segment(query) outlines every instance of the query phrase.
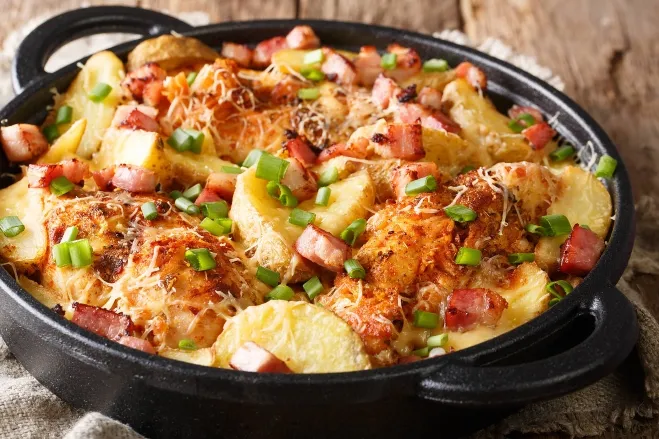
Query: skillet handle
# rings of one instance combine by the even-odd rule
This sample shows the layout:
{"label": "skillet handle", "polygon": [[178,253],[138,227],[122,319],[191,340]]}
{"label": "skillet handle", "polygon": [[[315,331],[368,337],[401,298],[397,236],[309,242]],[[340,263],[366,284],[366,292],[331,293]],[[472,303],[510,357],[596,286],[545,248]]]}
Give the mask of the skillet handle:
{"label": "skillet handle", "polygon": [[[592,322],[592,332],[577,345],[549,357],[516,365],[489,365],[497,362],[491,353],[482,355],[459,357],[459,352],[455,354],[457,361],[446,358],[447,364],[441,370],[432,372],[421,380],[417,393],[420,398],[457,406],[481,407],[494,402],[498,405],[518,406],[541,398],[545,399],[569,393],[592,383],[610,373],[628,356],[638,338],[638,327],[635,310],[630,302],[613,286],[608,284],[579,302],[568,319],[583,318]],[[570,329],[575,327],[565,322],[560,329],[540,329],[531,343],[540,348],[550,339],[570,340]],[[503,351],[510,355],[533,347],[513,342],[511,346],[504,347]],[[565,299],[555,306],[570,306]],[[555,325],[543,325],[550,328]]]}
{"label": "skillet handle", "polygon": [[44,67],[49,57],[61,46],[78,38],[95,34],[106,33],[135,33],[145,36],[153,36],[171,31],[184,32],[194,28],[179,19],[155,11],[137,8],[117,6],[102,6],[83,8],[69,11],[53,17],[38,26],[26,36],[19,46],[14,59],[12,73],[13,86],[16,93],[20,93],[29,83],[46,74]]}

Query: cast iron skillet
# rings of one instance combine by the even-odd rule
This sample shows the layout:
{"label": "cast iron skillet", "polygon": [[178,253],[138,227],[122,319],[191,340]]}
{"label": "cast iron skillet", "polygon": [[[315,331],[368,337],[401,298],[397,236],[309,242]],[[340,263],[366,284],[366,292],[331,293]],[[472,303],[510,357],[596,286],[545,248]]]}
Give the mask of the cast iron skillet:
{"label": "cast iron skillet", "polygon": [[[634,210],[628,174],[614,145],[599,126],[570,99],[544,83],[510,65],[470,49],[419,34],[382,27],[342,22],[308,21],[325,44],[353,50],[364,44],[383,48],[393,41],[416,48],[423,58],[443,57],[452,65],[467,59],[482,67],[489,77],[489,94],[503,110],[513,102],[538,106],[546,114],[560,113],[558,131],[579,146],[591,140],[597,154],[607,153],[619,161],[617,172],[609,184],[615,207],[615,220],[605,253],[585,281],[560,303],[532,321],[498,338],[450,355],[397,367],[341,374],[285,375],[254,374],[202,367],[151,356],[98,337],[59,317],[22,290],[6,272],[0,269],[0,333],[18,360],[43,384],[76,407],[97,410],[128,423],[144,434],[156,436],[227,436],[272,437],[285,433],[290,437],[374,436],[429,430],[446,436],[464,433],[529,402],[554,397],[579,389],[610,373],[630,352],[639,334],[633,306],[614,287],[628,261],[634,237]],[[103,32],[133,32],[148,36],[172,30],[195,37],[216,48],[225,40],[252,43],[286,32],[301,21],[288,20],[223,23],[195,29],[174,18],[151,11],[122,7],[97,7],[72,11],[51,19],[34,30],[19,47],[14,66],[14,86],[20,94],[0,112],[7,124],[41,121],[51,100],[50,88],[65,89],[78,70],[73,64],[49,75],[42,69],[48,57],[61,45],[80,36]],[[111,49],[123,58],[137,43],[130,42]],[[1,171],[9,169],[4,159]]]}

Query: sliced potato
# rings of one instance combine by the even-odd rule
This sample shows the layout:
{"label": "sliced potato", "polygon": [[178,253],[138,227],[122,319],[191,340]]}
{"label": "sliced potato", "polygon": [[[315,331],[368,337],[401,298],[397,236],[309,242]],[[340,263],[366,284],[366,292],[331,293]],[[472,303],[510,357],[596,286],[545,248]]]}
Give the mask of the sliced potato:
{"label": "sliced potato", "polygon": [[65,303],[67,300],[58,289],[49,289],[30,279],[22,275],[20,275],[17,280],[20,286],[32,295],[36,299],[45,306],[49,308],[52,308],[61,303]]}
{"label": "sliced potato", "polygon": [[361,340],[345,322],[334,314],[318,306],[302,302],[294,302],[275,300],[264,304],[248,308],[229,321],[214,345],[216,352],[216,366],[228,368],[231,357],[246,342],[251,341],[266,349],[283,361],[294,373],[318,373],[343,372],[370,369],[371,365]]}
{"label": "sliced potato", "polygon": [[427,128],[423,128],[423,145],[426,152],[426,157],[422,161],[435,162],[441,172],[450,176],[454,176],[464,167],[468,165],[477,166],[485,166],[489,160],[486,157],[482,159],[479,149],[459,136],[445,131]]}
{"label": "sliced potato", "polygon": [[84,134],[87,124],[87,120],[82,118],[73,123],[64,134],[61,135],[43,156],[39,158],[38,163],[56,163],[65,159],[73,158],[77,158],[76,152]]}
{"label": "sliced potato", "polygon": [[215,353],[213,347],[196,349],[197,350],[182,350],[165,347],[158,351],[158,355],[171,359],[188,363],[211,367],[215,360]]}
{"label": "sliced potato", "polygon": [[220,56],[217,52],[196,38],[182,37],[166,34],[158,37],[146,40],[135,47],[128,55],[127,68],[129,72],[135,70],[149,62],[156,62],[161,67],[166,70],[173,70],[181,67],[192,66],[197,63],[211,63]]}
{"label": "sliced potato", "polygon": [[[106,130],[110,125],[119,102],[122,97],[123,93],[120,83],[125,74],[122,61],[110,51],[104,51],[92,55],[64,94],[57,100],[55,109],[49,119],[52,120],[53,116],[61,106],[68,105],[73,108],[73,122],[83,118],[87,118],[87,126],[77,149],[77,154],[84,158],[89,158],[97,151]],[[112,87],[110,94],[101,102],[97,103],[88,98],[93,88],[100,83],[105,83]],[[64,129],[68,128],[65,124]]]}
{"label": "sliced potato", "polygon": [[47,233],[42,221],[42,215],[44,206],[40,190],[28,190],[28,182],[26,177],[4,189],[0,190],[0,217],[11,216],[17,216],[25,226],[25,230],[17,236],[9,238],[0,232],[0,258],[4,261],[11,261],[17,269],[25,273],[30,273],[37,269],[47,251]]}
{"label": "sliced potato", "polygon": [[[283,73],[291,73],[300,72],[305,65],[304,60],[305,55],[312,50],[290,49],[283,49],[274,53],[272,57],[272,63]],[[357,55],[356,53],[342,50],[337,50],[337,52],[352,61]]]}
{"label": "sliced potato", "polygon": [[455,70],[450,70],[443,72],[421,72],[407,79],[399,84],[403,87],[407,87],[413,84],[417,85],[417,91],[420,91],[424,87],[428,87],[443,91],[446,85],[455,79]]}

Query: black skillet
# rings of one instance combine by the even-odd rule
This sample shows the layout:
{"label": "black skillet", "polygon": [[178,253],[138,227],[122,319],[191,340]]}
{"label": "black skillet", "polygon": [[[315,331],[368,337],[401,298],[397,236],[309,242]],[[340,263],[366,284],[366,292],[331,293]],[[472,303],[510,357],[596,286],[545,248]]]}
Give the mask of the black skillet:
{"label": "black skillet", "polygon": [[[423,35],[382,27],[343,22],[308,21],[325,44],[353,50],[364,44],[383,48],[392,41],[417,49],[423,58],[442,57],[453,65],[467,59],[484,69],[489,79],[488,93],[503,111],[513,103],[537,105],[547,116],[559,112],[558,131],[578,146],[591,141],[597,154],[609,154],[619,162],[615,176],[608,184],[614,201],[615,219],[607,248],[596,267],[573,293],[536,319],[498,338],[450,355],[401,366],[344,374],[284,375],[256,374],[202,367],[151,356],[95,336],[56,315],[21,289],[7,272],[0,270],[0,333],[16,357],[40,382],[73,406],[100,411],[152,437],[280,437],[372,437],[429,432],[444,437],[466,434],[529,402],[555,397],[584,387],[612,372],[630,353],[639,335],[633,306],[614,287],[628,261],[634,238],[634,209],[628,173],[613,143],[595,121],[571,100],[543,82],[506,63],[470,49]],[[42,69],[48,57],[62,44],[82,36],[104,32],[133,32],[148,37],[171,30],[195,37],[216,48],[224,41],[253,43],[285,32],[302,21],[288,20],[226,23],[194,28],[174,18],[156,12],[124,7],[97,7],[72,11],[48,20],[28,35],[18,50],[14,65],[14,86],[19,95],[0,112],[7,124],[42,121],[54,86],[63,91],[78,71],[74,63],[51,74]],[[129,42],[111,49],[123,58],[137,43]],[[9,170],[3,157],[0,172]]]}

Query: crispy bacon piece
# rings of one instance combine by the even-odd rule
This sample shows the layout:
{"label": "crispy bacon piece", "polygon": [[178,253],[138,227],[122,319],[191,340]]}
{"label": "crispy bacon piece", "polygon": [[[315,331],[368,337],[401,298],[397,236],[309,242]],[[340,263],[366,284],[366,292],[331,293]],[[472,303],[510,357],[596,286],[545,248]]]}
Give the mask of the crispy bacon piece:
{"label": "crispy bacon piece", "polygon": [[381,156],[385,158],[397,158],[407,160],[419,160],[425,156],[425,152],[422,142],[422,126],[417,123],[412,124],[402,123],[392,123],[387,126],[387,132],[381,142],[375,142],[375,151]]}
{"label": "crispy bacon piece", "polygon": [[223,199],[218,194],[206,187],[205,187],[195,201],[195,204],[199,206],[204,203],[219,201]]}
{"label": "crispy bacon piece", "polygon": [[285,362],[279,359],[272,353],[253,342],[245,342],[232,356],[229,363],[231,368],[241,371],[265,373],[282,373],[286,374],[293,373],[291,369],[287,366]]}
{"label": "crispy bacon piece", "polygon": [[288,45],[285,37],[277,36],[261,42],[255,47],[252,61],[254,66],[257,67],[264,68],[270,65],[272,60],[272,55],[277,51],[288,48]]}
{"label": "crispy bacon piece", "polygon": [[222,47],[221,56],[227,58],[231,59],[235,61],[241,66],[246,68],[250,66],[254,55],[254,51],[247,46],[230,42],[225,42]]}
{"label": "crispy bacon piece", "polygon": [[353,63],[342,55],[330,49],[325,49],[325,60],[321,67],[322,72],[326,75],[328,79],[343,85],[347,85],[356,84],[358,79],[356,70]]}
{"label": "crispy bacon piece", "polygon": [[299,161],[295,158],[292,157],[288,159],[289,165],[285,174],[281,181],[281,183],[289,187],[294,196],[300,201],[311,199],[317,191],[317,183],[312,173]]}
{"label": "crispy bacon piece", "polygon": [[38,127],[30,124],[17,124],[0,128],[0,141],[6,156],[9,161],[16,162],[24,162],[29,161],[39,156],[47,151],[49,146],[48,142]]}
{"label": "crispy bacon piece", "polygon": [[137,130],[141,130],[153,132],[160,132],[160,127],[157,121],[138,109],[133,109],[128,115],[125,119],[120,122],[119,127],[121,128]]}
{"label": "crispy bacon piece", "polygon": [[320,41],[311,27],[306,25],[297,25],[286,35],[286,42],[289,48],[294,49],[314,49],[320,47]]}
{"label": "crispy bacon piece", "polygon": [[143,101],[146,104],[155,107],[158,105],[162,96],[163,83],[167,75],[165,70],[159,67],[157,63],[151,62],[127,74],[125,79],[123,80],[122,85],[129,90],[134,98],[139,101]]}
{"label": "crispy bacon piece", "polygon": [[237,174],[223,173],[211,173],[207,179],[205,189],[213,192],[224,200],[231,201],[236,188]]}
{"label": "crispy bacon piece", "polygon": [[434,88],[430,87],[423,87],[419,93],[417,98],[418,102],[422,105],[433,109],[440,110],[442,103],[442,93],[438,90]]}
{"label": "crispy bacon piece", "polygon": [[539,122],[523,130],[522,133],[529,142],[534,150],[539,150],[544,148],[548,142],[550,142],[556,133],[550,125],[545,122]]}
{"label": "crispy bacon piece", "polygon": [[156,354],[155,350],[149,341],[137,337],[131,336],[122,336],[117,342],[121,344],[150,354]]}
{"label": "crispy bacon piece", "polygon": [[350,258],[352,253],[350,247],[346,242],[319,228],[313,225],[308,225],[297,240],[294,245],[295,250],[303,257],[327,269],[335,272],[339,272],[343,270],[345,261]]}
{"label": "crispy bacon piece", "polygon": [[396,68],[389,70],[385,70],[384,74],[399,83],[413,76],[421,71],[422,65],[421,58],[415,49],[403,47],[395,43],[387,46],[387,51],[397,55],[397,63]]}
{"label": "crispy bacon piece", "polygon": [[404,123],[414,123],[419,120],[423,127],[439,130],[443,130],[452,133],[460,133],[460,127],[447,116],[440,111],[432,111],[416,103],[406,103],[398,106],[394,115],[396,121]]}
{"label": "crispy bacon piece", "polygon": [[297,94],[300,89],[305,87],[305,84],[295,78],[289,76],[277,82],[270,92],[270,97],[272,102],[278,104],[288,104],[297,102],[298,98]]}
{"label": "crispy bacon piece", "polygon": [[338,143],[322,150],[318,157],[317,162],[321,163],[339,156],[344,156],[362,159],[366,158],[368,155],[369,140],[365,138],[360,138],[350,144]]}
{"label": "crispy bacon piece", "polygon": [[111,191],[114,187],[112,181],[114,175],[115,169],[114,167],[109,167],[101,170],[92,172],[92,176],[97,186],[100,191]]}
{"label": "crispy bacon piece", "polygon": [[288,140],[283,147],[288,151],[290,156],[301,162],[304,166],[308,167],[313,166],[316,162],[317,157],[306,138],[297,136],[299,137]]}
{"label": "crispy bacon piece", "polygon": [[73,183],[82,185],[84,178],[89,177],[89,166],[85,163],[76,159],[71,159],[54,164],[30,164],[27,171],[28,185],[31,188],[45,188],[49,186],[52,180],[63,175]]}
{"label": "crispy bacon piece", "polygon": [[521,115],[525,113],[530,114],[534,118],[536,122],[542,122],[544,119],[542,113],[537,109],[533,107],[513,105],[508,111],[508,116],[512,119],[517,119]]}
{"label": "crispy bacon piece", "polygon": [[121,337],[133,335],[134,330],[134,326],[129,316],[109,310],[76,302],[72,304],[74,312],[71,321],[77,325],[98,335],[108,339],[118,341]]}
{"label": "crispy bacon piece", "polygon": [[455,72],[457,77],[465,79],[472,87],[477,88],[482,90],[486,89],[487,85],[487,78],[484,72],[480,69],[472,64],[468,62],[462,62],[456,67]]}
{"label": "crispy bacon piece", "polygon": [[383,68],[381,66],[381,57],[374,46],[362,46],[358,55],[354,62],[358,77],[358,83],[364,86],[368,87],[372,86],[378,77],[383,72]]}
{"label": "crispy bacon piece", "polygon": [[383,109],[388,108],[394,97],[402,90],[392,79],[388,78],[381,74],[376,79],[372,88],[371,99],[376,105]]}
{"label": "crispy bacon piece", "polygon": [[413,84],[401,90],[400,92],[396,94],[396,99],[401,103],[406,103],[414,100],[417,96],[416,84]]}
{"label": "crispy bacon piece", "polygon": [[112,178],[112,185],[119,188],[130,192],[145,193],[154,192],[157,185],[157,175],[151,171],[137,166],[122,164],[115,167],[114,174]]}
{"label": "crispy bacon piece", "polygon": [[448,298],[445,316],[445,324],[448,329],[466,331],[478,325],[494,326],[499,320],[503,312],[508,306],[507,301],[500,295],[488,289],[480,288],[475,288],[471,289],[455,289]]}
{"label": "crispy bacon piece", "polygon": [[120,127],[122,122],[126,120],[133,111],[134,110],[138,110],[145,115],[155,120],[158,114],[158,109],[147,105],[120,105],[115,112],[111,125],[111,126],[116,127]]}
{"label": "crispy bacon piece", "polygon": [[410,163],[399,166],[393,169],[392,174],[392,185],[394,193],[399,201],[407,196],[405,190],[406,185],[410,182],[429,175],[433,175],[436,179],[440,178],[438,167],[434,162],[419,162],[417,163]]}
{"label": "crispy bacon piece", "polygon": [[592,231],[576,224],[565,243],[561,246],[560,270],[561,272],[578,276],[585,276],[591,271],[598,261],[605,247],[604,241]]}

